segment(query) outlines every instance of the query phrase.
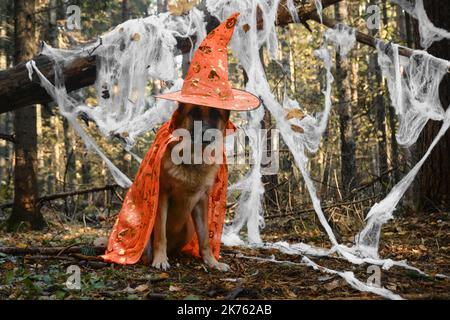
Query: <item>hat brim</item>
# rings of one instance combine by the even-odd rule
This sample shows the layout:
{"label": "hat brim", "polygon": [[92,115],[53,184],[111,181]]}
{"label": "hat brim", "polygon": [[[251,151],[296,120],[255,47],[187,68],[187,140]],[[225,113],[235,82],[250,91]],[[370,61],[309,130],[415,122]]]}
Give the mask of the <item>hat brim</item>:
{"label": "hat brim", "polygon": [[233,95],[233,99],[227,100],[223,100],[212,97],[193,95],[184,95],[179,91],[164,94],[155,96],[156,98],[169,100],[176,101],[184,103],[188,103],[215,108],[228,110],[233,111],[250,111],[257,108],[261,105],[261,100],[254,95],[246,91],[237,89],[232,89]]}

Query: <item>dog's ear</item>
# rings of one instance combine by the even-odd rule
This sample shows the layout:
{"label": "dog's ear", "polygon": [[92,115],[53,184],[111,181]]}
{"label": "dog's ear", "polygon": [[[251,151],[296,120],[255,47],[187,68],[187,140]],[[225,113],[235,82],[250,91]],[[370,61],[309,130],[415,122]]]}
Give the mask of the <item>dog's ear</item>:
{"label": "dog's ear", "polygon": [[181,102],[179,102],[178,105],[178,111],[180,114],[184,114],[185,108],[185,104]]}
{"label": "dog's ear", "polygon": [[229,110],[221,110],[221,117],[225,122],[229,120],[231,111]]}

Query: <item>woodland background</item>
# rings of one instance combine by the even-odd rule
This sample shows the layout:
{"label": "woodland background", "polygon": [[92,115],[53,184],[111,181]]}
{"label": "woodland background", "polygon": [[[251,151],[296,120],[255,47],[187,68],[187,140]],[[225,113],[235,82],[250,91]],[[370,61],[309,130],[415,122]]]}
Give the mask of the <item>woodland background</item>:
{"label": "woodland background", "polygon": [[[59,113],[54,103],[25,107],[17,111],[0,114],[0,219],[3,229],[13,233],[2,233],[0,245],[71,244],[84,240],[89,243],[100,236],[106,236],[126,192],[115,185],[104,164],[98,156],[87,151],[82,141]],[[358,43],[345,60],[335,56],[332,115],[319,152],[311,157],[310,169],[328,218],[339,239],[344,242],[352,242],[350,236],[360,229],[368,208],[383,197],[402,176],[409,171],[427,149],[440,127],[439,123],[429,122],[416,146],[402,149],[395,140],[397,121],[394,109],[390,107],[390,100],[386,84],[380,73],[375,49]],[[169,10],[178,11],[171,1],[121,0],[83,1],[41,0],[0,0],[0,71],[37,55],[41,40],[57,48],[68,48],[92,41],[123,21]],[[448,268],[448,213],[450,209],[450,133],[446,134],[421,171],[420,175],[396,212],[400,219],[384,231],[385,239],[383,253],[420,260],[425,255],[432,256],[433,261],[423,261],[440,269]],[[278,57],[280,64],[270,61],[264,48],[261,52],[271,86],[280,101],[287,95],[301,103],[308,113],[316,113],[323,109],[324,69],[312,51],[320,47],[325,27],[313,21],[307,21],[307,25],[294,23],[278,28],[280,43]],[[264,239],[298,240],[323,244],[324,239],[301,176],[286,146],[281,143],[280,173],[264,177],[266,191],[264,201],[266,227],[263,231]],[[345,0],[325,9],[324,14],[372,36],[420,50],[417,21],[388,1],[367,1]],[[107,141],[98,134],[93,123],[83,123],[113,162],[131,178],[137,172],[138,164],[114,139]],[[443,1],[424,1],[428,16],[436,26],[450,30],[450,12]],[[69,4],[80,5],[82,16],[82,29],[77,31],[66,30],[66,9]],[[366,7],[372,4],[378,5],[382,11],[381,30],[367,30]],[[230,78],[235,87],[244,87],[244,73],[236,60],[230,56]],[[428,52],[450,61],[450,40],[434,43]],[[139,140],[134,152],[143,157],[152,141],[155,132],[150,132]],[[96,103],[94,88],[88,87],[74,93],[94,107]],[[450,105],[450,78],[448,74],[441,85],[443,106]],[[232,182],[244,174],[249,167],[235,167],[231,172]],[[267,111],[263,126],[272,129],[276,124]],[[275,297],[300,297],[291,288],[287,294],[283,289]],[[149,84],[149,92],[156,93],[161,89],[161,82]],[[234,216],[235,195],[229,198],[229,216]],[[184,70],[189,65],[189,54],[183,56]],[[404,230],[420,230],[419,237]],[[428,287],[424,297],[434,297]],[[24,295],[27,290],[18,292],[16,298]],[[5,297],[15,294],[8,290]],[[63,291],[58,297],[68,297]],[[321,295],[320,287],[314,296]],[[351,291],[347,294],[362,297]],[[38,231],[23,234],[30,229]],[[269,292],[256,297],[266,297]]]}

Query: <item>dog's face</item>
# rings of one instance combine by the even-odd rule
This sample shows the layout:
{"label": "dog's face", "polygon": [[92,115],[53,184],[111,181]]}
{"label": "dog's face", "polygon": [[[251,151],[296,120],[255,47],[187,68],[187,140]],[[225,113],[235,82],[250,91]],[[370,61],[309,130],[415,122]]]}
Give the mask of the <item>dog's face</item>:
{"label": "dog's face", "polygon": [[201,131],[202,137],[207,130],[213,129],[218,130],[223,133],[225,132],[226,126],[230,116],[230,111],[226,110],[191,104],[180,103],[178,109],[179,115],[177,119],[175,124],[177,129],[184,129],[190,132],[192,138],[194,134],[195,123],[197,122],[197,127],[200,122],[201,124]]}

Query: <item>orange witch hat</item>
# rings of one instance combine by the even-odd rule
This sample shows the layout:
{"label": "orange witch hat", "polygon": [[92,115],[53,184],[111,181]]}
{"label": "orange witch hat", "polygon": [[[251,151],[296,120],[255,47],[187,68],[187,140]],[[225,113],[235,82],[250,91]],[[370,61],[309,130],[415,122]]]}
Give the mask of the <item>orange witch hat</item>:
{"label": "orange witch hat", "polygon": [[228,75],[228,52],[227,47],[233,34],[239,13],[234,13],[226,20],[215,29],[207,35],[196,52],[191,63],[183,86],[181,91],[159,95],[155,97],[170,100],[235,111],[248,111],[259,107],[261,103],[259,98],[246,91],[231,88]]}

